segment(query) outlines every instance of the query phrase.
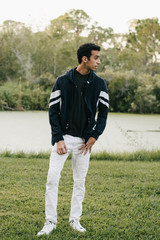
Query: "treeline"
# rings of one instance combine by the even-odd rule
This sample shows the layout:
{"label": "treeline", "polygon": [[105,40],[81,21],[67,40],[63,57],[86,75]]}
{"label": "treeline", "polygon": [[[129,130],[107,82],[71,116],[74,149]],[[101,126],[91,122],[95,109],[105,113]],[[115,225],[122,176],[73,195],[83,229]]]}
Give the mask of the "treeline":
{"label": "treeline", "polygon": [[110,98],[110,111],[121,112],[154,113],[160,113],[160,24],[157,18],[131,21],[128,34],[115,34],[112,28],[103,28],[96,23],[92,23],[91,18],[82,10],[72,10],[51,21],[44,31],[34,32],[23,23],[9,20],[4,22],[0,27],[0,110],[8,109],[41,110],[47,110],[49,97],[54,83],[57,77],[78,64],[76,55],[76,51],[79,45],[86,42],[93,42],[102,46],[101,55],[101,65],[99,66],[97,74],[104,78],[108,86]]}

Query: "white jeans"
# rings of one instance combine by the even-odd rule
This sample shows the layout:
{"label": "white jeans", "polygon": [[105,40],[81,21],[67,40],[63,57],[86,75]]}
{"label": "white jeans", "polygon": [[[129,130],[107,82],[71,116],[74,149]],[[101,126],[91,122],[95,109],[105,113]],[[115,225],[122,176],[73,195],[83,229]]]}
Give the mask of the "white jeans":
{"label": "white jeans", "polygon": [[57,211],[58,191],[59,181],[61,176],[61,172],[63,168],[65,162],[70,152],[72,152],[72,161],[73,179],[74,183],[73,184],[73,188],[71,204],[71,209],[70,214],[69,221],[76,219],[79,219],[82,214],[82,203],[84,198],[85,192],[85,178],[87,174],[88,171],[90,154],[88,152],[85,156],[81,154],[81,150],[78,149],[84,144],[83,138],[75,137],[69,135],[65,135],[64,138],[65,143],[67,147],[68,151],[66,154],[60,155],[57,152],[57,144],[54,145],[51,153],[50,160],[49,169],[47,178],[46,191],[46,201],[45,210],[46,220],[50,220],[56,223],[57,223]]}

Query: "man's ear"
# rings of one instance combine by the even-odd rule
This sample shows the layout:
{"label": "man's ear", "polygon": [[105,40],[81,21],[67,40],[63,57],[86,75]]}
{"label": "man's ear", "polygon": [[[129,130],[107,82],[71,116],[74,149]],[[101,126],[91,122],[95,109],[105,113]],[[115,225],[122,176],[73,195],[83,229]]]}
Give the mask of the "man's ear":
{"label": "man's ear", "polygon": [[86,56],[83,56],[82,59],[82,60],[85,64],[88,60]]}

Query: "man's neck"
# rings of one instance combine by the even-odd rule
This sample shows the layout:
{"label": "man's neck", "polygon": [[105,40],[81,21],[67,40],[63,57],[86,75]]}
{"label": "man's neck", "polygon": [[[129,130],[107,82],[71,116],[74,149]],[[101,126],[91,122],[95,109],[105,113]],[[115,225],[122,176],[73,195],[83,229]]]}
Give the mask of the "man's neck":
{"label": "man's neck", "polygon": [[89,70],[84,67],[80,65],[79,65],[76,70],[81,74],[84,75],[88,75],[90,72],[90,70]]}

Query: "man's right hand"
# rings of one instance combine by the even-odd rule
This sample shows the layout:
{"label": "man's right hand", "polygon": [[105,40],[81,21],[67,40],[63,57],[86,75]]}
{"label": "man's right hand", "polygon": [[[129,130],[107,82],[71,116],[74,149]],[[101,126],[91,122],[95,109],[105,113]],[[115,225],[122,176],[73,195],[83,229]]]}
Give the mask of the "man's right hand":
{"label": "man's right hand", "polygon": [[62,141],[57,142],[57,153],[61,155],[68,153],[67,152],[67,148],[65,143],[64,140],[60,140]]}

